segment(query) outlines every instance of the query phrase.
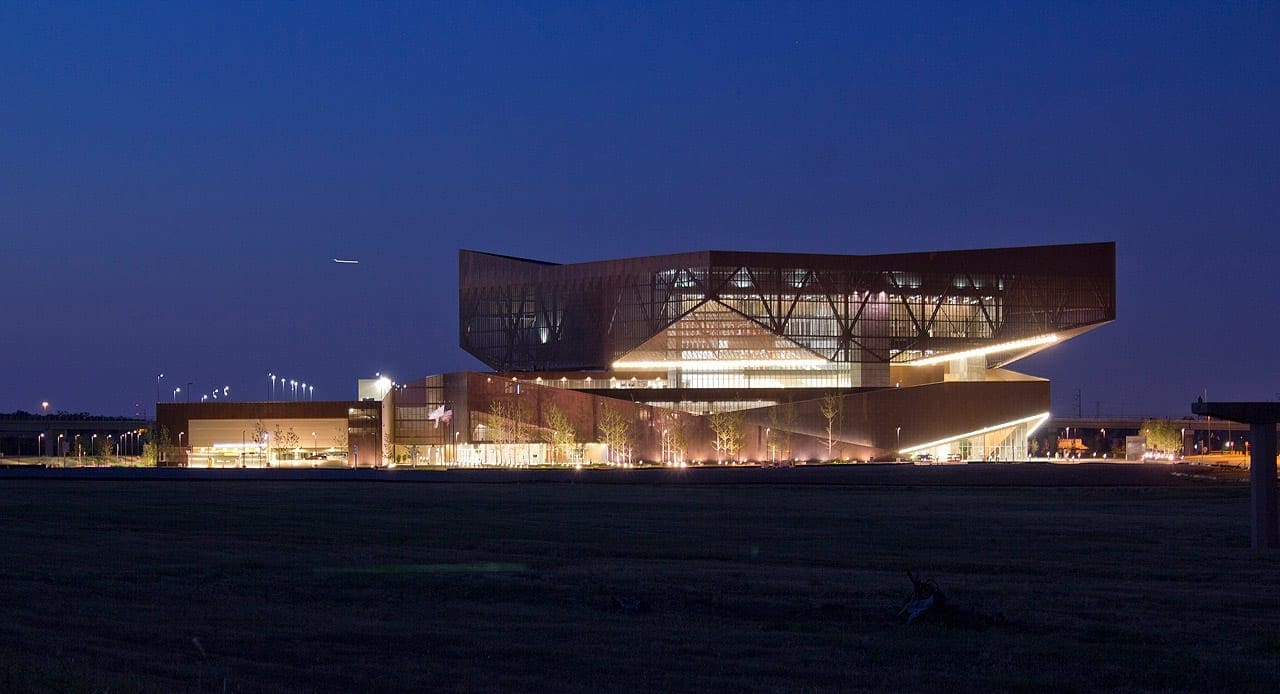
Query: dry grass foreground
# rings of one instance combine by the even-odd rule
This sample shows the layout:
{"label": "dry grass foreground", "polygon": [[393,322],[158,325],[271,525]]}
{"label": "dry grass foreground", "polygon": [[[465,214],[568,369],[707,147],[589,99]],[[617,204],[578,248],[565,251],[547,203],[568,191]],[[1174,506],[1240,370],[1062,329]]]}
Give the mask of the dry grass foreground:
{"label": "dry grass foreground", "polygon": [[[303,482],[0,480],[0,598],[5,626],[0,641],[0,691],[256,691],[489,690],[516,691],[1059,690],[1193,690],[1276,691],[1280,662],[1277,556],[1252,554],[1248,546],[1248,486],[1192,479],[1173,486],[1126,487],[560,484],[393,484],[370,482]],[[909,587],[908,567],[933,576],[950,595],[1008,619],[984,631],[937,624],[903,625],[895,617]]]}

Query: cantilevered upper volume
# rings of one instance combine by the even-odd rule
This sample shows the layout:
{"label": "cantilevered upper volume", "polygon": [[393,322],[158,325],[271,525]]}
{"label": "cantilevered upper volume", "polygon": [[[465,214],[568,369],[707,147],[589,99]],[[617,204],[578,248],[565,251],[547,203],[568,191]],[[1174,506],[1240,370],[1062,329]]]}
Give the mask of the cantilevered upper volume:
{"label": "cantilevered upper volume", "polygon": [[1065,245],[881,255],[876,256],[708,251],[564,265],[463,250],[460,254],[460,346],[499,371],[795,371],[837,369],[851,375],[845,386],[882,386],[888,383],[890,365],[930,365],[963,360],[980,369],[1005,364],[1115,319],[1115,243]]}

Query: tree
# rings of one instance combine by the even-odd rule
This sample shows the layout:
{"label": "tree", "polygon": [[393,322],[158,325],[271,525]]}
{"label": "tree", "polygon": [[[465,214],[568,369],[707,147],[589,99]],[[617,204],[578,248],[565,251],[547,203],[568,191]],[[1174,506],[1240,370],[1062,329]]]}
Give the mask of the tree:
{"label": "tree", "polygon": [[842,422],[844,401],[840,394],[832,392],[823,396],[820,410],[827,423],[825,444],[827,449],[827,458],[833,458],[832,453],[835,442],[834,432],[837,421]]}
{"label": "tree", "polygon": [[602,409],[599,427],[600,431],[600,442],[606,445],[611,462],[629,462],[631,441],[630,432],[630,424],[619,410],[606,404]]}
{"label": "tree", "polygon": [[679,413],[671,412],[664,434],[666,438],[666,449],[669,460],[662,461],[678,464],[683,464],[687,449],[689,436],[688,432],[689,418],[680,418]]}
{"label": "tree", "polygon": [[1182,438],[1181,427],[1174,421],[1166,419],[1150,419],[1144,421],[1139,433],[1145,437],[1147,449],[1167,452],[1182,452]]}
{"label": "tree", "polygon": [[793,403],[788,401],[771,408],[769,412],[771,441],[767,443],[771,450],[767,451],[771,460],[777,455],[785,459],[790,459],[793,432],[797,419],[796,409]]}
{"label": "tree", "polygon": [[529,427],[524,426],[529,414],[527,406],[521,401],[503,399],[494,401],[490,403],[488,415],[490,431],[487,438],[495,443],[505,444],[526,442],[527,431]]}
{"label": "tree", "polygon": [[296,451],[300,442],[299,436],[295,433],[293,428],[291,427],[284,433],[284,446],[288,449]]}
{"label": "tree", "polygon": [[721,459],[734,460],[741,448],[743,436],[743,417],[742,412],[724,411],[711,414],[709,418],[709,424],[714,434],[713,447]]}
{"label": "tree", "polygon": [[158,445],[153,441],[148,441],[143,444],[143,449],[141,454],[140,463],[147,466],[156,466],[158,457]]}
{"label": "tree", "polygon": [[270,444],[269,448],[275,451],[274,459],[279,462],[282,456],[282,453],[285,448],[284,434],[281,425],[277,424],[270,438]]}
{"label": "tree", "polygon": [[552,450],[553,462],[567,462],[553,460],[558,453],[563,452],[566,458],[571,455],[573,447],[576,441],[577,435],[572,423],[567,415],[555,405],[551,403],[546,414],[547,427],[543,432],[543,439],[550,445]]}
{"label": "tree", "polygon": [[100,437],[97,439],[95,455],[104,462],[110,459],[113,453],[113,442],[110,438]]}
{"label": "tree", "polygon": [[395,452],[396,448],[394,440],[390,432],[384,434],[382,441],[382,465],[385,466],[389,463],[397,462]]}
{"label": "tree", "polygon": [[171,440],[167,426],[160,426],[157,435],[147,442],[144,446],[142,457],[142,462],[147,465],[156,466],[161,462],[166,460],[171,444]]}

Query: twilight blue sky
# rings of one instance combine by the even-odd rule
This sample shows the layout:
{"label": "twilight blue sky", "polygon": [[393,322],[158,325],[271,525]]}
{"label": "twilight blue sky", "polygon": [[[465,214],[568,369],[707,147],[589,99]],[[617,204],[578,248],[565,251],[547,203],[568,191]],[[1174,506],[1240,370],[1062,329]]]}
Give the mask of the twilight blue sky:
{"label": "twilight blue sky", "polygon": [[[1078,388],[1085,412],[1187,415],[1190,401],[1206,387],[1211,399],[1280,399],[1280,226],[1280,3],[599,3],[392,4],[311,2],[295,4],[0,3],[0,232],[3,236],[0,411],[51,409],[127,415],[155,399],[155,374],[165,372],[164,397],[192,382],[196,395],[227,384],[238,399],[266,397],[269,370],[316,385],[316,399],[354,398],[355,379],[381,370],[402,379],[481,366],[457,347],[456,260],[458,247],[565,262],[705,249],[872,253],[1113,240],[1118,243],[1118,321],[1014,366],[1053,379],[1055,412],[1068,414]],[[334,256],[360,258],[359,266],[335,266]]]}

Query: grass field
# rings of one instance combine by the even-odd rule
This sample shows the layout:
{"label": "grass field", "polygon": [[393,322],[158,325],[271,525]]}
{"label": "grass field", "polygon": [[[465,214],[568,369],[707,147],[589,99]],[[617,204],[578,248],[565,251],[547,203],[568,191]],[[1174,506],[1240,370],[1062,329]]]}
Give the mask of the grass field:
{"label": "grass field", "polygon": [[[920,470],[920,485],[0,480],[0,691],[847,690],[1145,690],[1275,691],[1280,686],[1280,558],[1248,549],[1248,485],[1185,480],[1170,486],[931,485],[928,470]],[[1004,623],[980,630],[938,624],[904,625],[895,617],[909,588],[908,568],[933,576],[952,597],[1004,618]]]}

